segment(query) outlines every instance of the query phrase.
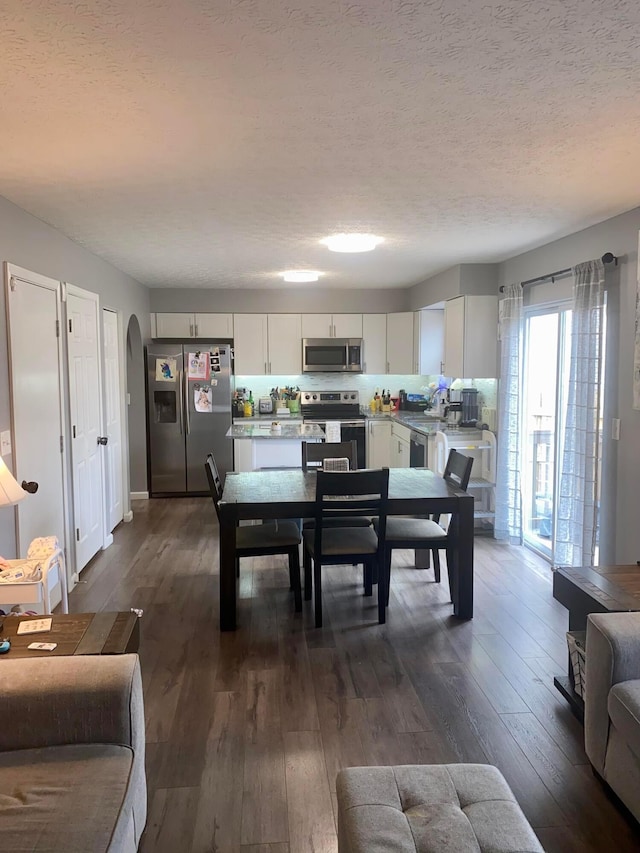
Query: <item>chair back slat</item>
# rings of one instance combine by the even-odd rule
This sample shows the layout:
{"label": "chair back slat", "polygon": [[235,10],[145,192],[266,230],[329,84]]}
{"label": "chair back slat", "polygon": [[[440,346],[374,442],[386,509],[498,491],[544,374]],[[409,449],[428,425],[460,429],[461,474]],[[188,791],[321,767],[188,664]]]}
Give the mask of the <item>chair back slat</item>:
{"label": "chair back slat", "polygon": [[467,490],[473,464],[473,458],[465,455],[454,449],[450,449],[443,477],[445,481],[463,491]]}
{"label": "chair back slat", "polygon": [[357,469],[357,442],[353,440],[352,441],[336,442],[302,442],[302,467],[304,472],[317,467],[321,467],[325,459],[336,458],[345,458],[349,459],[349,466],[352,471]]}
{"label": "chair back slat", "polygon": [[217,467],[212,454],[208,454],[206,458],[205,469],[215,510],[219,521],[219,505],[222,495],[222,486]]}

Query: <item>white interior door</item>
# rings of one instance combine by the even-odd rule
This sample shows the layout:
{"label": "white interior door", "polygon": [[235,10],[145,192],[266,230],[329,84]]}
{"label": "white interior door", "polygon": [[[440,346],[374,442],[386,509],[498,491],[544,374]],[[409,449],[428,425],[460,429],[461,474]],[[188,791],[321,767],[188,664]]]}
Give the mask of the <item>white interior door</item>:
{"label": "white interior door", "polygon": [[[63,369],[59,334],[61,315],[60,288],[59,282],[7,264],[6,270],[12,414],[13,472],[18,481],[38,481],[38,491],[16,505],[18,556],[25,556],[30,543],[35,537],[55,535],[64,549],[66,545],[65,520],[63,388]],[[59,590],[52,590],[52,606],[60,600]]]}
{"label": "white interior door", "polygon": [[76,572],[80,572],[103,545],[104,491],[103,462],[103,447],[100,443],[102,418],[98,323],[98,295],[67,285],[67,342],[71,439],[71,459],[76,560]]}
{"label": "white interior door", "polygon": [[122,411],[120,389],[120,356],[117,313],[108,309],[102,309],[105,376],[105,434],[108,440],[105,450],[105,462],[107,513],[107,527],[109,533],[123,520],[122,457]]}

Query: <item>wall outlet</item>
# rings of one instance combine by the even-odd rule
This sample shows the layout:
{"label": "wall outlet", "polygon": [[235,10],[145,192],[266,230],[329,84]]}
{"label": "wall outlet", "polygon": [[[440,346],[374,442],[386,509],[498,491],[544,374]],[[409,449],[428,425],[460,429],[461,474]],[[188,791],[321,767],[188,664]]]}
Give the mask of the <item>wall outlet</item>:
{"label": "wall outlet", "polygon": [[616,441],[620,439],[620,418],[612,418],[612,439]]}
{"label": "wall outlet", "polygon": [[0,456],[6,456],[11,455],[12,451],[11,434],[9,430],[7,430],[0,433]]}

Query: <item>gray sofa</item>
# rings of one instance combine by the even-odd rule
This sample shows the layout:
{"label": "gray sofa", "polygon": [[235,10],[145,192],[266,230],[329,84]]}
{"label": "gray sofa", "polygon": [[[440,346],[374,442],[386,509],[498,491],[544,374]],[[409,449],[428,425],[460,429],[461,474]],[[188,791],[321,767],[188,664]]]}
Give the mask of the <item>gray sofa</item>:
{"label": "gray sofa", "polygon": [[589,614],[587,626],[585,695],[585,749],[591,764],[636,818],[640,821],[640,612]]}
{"label": "gray sofa", "polygon": [[137,655],[46,657],[0,660],[0,850],[18,853],[135,853],[146,821],[145,737],[141,680]]}

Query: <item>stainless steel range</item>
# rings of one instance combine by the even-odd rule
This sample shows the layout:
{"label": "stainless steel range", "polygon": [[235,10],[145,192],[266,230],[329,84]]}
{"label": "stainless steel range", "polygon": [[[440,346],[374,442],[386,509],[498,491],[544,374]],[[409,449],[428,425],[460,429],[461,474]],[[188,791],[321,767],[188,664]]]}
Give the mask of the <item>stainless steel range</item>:
{"label": "stainless steel range", "polygon": [[342,441],[357,440],[358,469],[366,468],[366,422],[360,411],[359,391],[304,391],[300,393],[301,413],[305,423],[318,423],[323,429],[328,421],[340,421],[340,436]]}

